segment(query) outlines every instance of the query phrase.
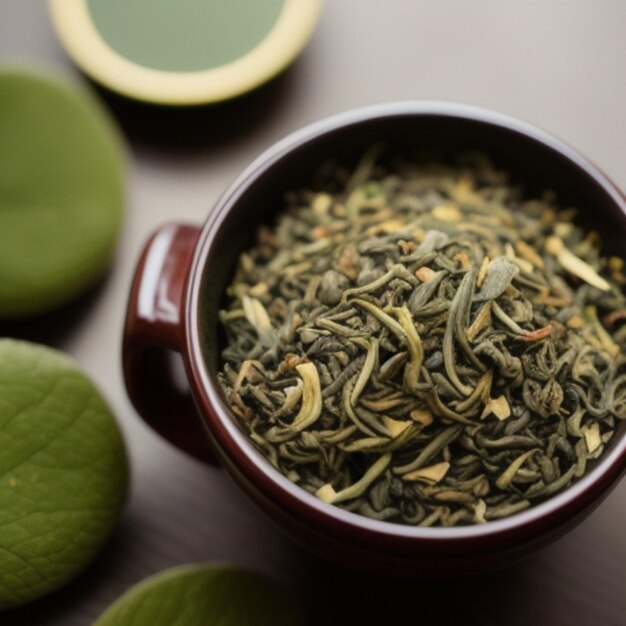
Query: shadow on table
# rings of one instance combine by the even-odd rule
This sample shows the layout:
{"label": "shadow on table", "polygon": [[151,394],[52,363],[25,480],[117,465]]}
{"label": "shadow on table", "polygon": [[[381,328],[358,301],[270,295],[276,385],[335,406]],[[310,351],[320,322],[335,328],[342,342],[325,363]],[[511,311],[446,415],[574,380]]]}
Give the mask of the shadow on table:
{"label": "shadow on table", "polygon": [[233,99],[211,105],[179,107],[150,104],[126,98],[90,81],[93,86],[118,121],[132,147],[147,147],[191,154],[243,140],[263,124],[280,115],[287,105],[290,94],[294,93],[300,61],[296,61],[294,65],[267,83],[253,91]]}
{"label": "shadow on table", "polygon": [[0,320],[0,338],[5,337],[35,342],[57,348],[61,348],[65,340],[76,328],[98,305],[100,299],[106,291],[111,272],[109,270],[94,286],[77,298],[65,305],[48,313],[26,318],[11,320]]}
{"label": "shadow on table", "polygon": [[[449,580],[428,581],[428,572],[422,572],[423,580],[390,580],[347,570],[310,556],[303,555],[308,562],[303,569],[306,573],[299,582],[298,595],[303,605],[307,626],[345,626],[352,623],[361,626],[406,626],[415,624],[421,626],[482,626],[508,623],[512,625],[523,624],[528,616],[524,611],[520,599],[525,593],[532,594],[533,582],[533,571],[537,565],[530,560],[497,572],[474,577]],[[508,619],[509,605],[517,612]]]}

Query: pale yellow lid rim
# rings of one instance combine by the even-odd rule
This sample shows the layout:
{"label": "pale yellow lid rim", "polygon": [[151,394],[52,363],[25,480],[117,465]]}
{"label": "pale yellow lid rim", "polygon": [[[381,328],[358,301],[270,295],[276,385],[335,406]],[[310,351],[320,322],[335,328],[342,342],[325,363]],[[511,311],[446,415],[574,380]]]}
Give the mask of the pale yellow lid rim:
{"label": "pale yellow lid rim", "polygon": [[54,26],[65,49],[82,70],[104,86],[130,97],[162,104],[187,105],[215,102],[237,96],[266,82],[291,63],[301,51],[311,37],[321,11],[323,0],[286,0],[275,24],[263,40],[246,54],[227,64],[207,70],[188,72],[170,72],[149,68],[133,62],[117,53],[101,36],[91,19],[86,0],[48,0],[49,8]]}

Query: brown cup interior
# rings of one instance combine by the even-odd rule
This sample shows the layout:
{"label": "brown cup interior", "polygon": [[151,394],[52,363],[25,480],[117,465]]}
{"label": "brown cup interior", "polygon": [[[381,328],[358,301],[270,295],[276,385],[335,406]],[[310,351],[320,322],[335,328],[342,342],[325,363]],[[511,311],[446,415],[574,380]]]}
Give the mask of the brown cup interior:
{"label": "brown cup interior", "polygon": [[[530,195],[549,189],[555,191],[561,206],[573,206],[579,210],[578,222],[582,227],[599,231],[602,237],[604,253],[621,255],[626,235],[626,202],[613,185],[588,162],[568,147],[542,132],[498,115],[457,107],[451,112],[412,110],[408,107],[405,111],[392,110],[319,125],[284,142],[254,164],[220,201],[208,223],[202,241],[206,254],[198,300],[197,321],[203,354],[210,380],[220,393],[216,377],[219,368],[223,337],[218,320],[218,311],[224,304],[224,291],[231,279],[239,253],[253,244],[259,224],[272,224],[284,205],[283,197],[286,191],[309,185],[316,170],[331,157],[347,164],[355,163],[369,147],[379,142],[400,154],[416,148],[435,151],[446,156],[469,150],[477,150],[489,156],[497,166],[510,172],[513,182],[521,183]],[[626,432],[626,423],[622,423],[608,448],[613,448]]]}

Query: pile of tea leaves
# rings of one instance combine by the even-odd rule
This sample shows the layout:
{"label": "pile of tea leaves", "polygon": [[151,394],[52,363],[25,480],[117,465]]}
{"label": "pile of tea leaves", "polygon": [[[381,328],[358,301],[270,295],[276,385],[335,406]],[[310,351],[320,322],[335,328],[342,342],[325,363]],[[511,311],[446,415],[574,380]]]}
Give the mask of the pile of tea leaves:
{"label": "pile of tea leaves", "polygon": [[561,208],[552,193],[529,199],[482,155],[466,155],[455,165],[401,161],[386,167],[376,164],[376,149],[367,152],[353,173],[331,164],[321,191],[303,190],[290,193],[276,228],[261,227],[255,247],[241,254],[234,279],[227,291],[229,307],[219,313],[227,338],[220,381],[233,412],[258,449],[284,475],[320,499],[371,518],[421,526],[483,523],[514,514],[566,488],[585,473],[590,461],[600,456],[626,411],[626,301],[621,288],[626,283],[622,259],[601,256],[597,232],[585,233],[572,222],[575,210]]}

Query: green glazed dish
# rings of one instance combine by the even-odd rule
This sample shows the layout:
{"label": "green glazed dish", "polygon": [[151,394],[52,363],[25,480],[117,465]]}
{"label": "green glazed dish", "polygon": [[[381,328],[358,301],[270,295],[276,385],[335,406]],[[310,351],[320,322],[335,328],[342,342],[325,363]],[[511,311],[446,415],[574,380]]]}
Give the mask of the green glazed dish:
{"label": "green glazed dish", "polygon": [[58,589],[76,577],[96,556],[118,521],[128,490],[128,464],[125,446],[120,430],[106,403],[93,384],[70,359],[55,350],[25,342],[3,339],[0,343],[0,610],[22,605]]}
{"label": "green glazed dish", "polygon": [[156,0],[72,0],[48,0],[53,25],[65,49],[81,69],[102,85],[127,97],[148,102],[175,106],[209,104],[235,97],[262,85],[286,68],[300,54],[312,35],[321,11],[322,0]]}
{"label": "green glazed dish", "polygon": [[42,313],[62,305],[90,287],[100,278],[108,265],[121,227],[124,199],[123,170],[123,150],[119,136],[107,114],[86,90],[62,78],[38,69],[6,66],[0,68],[0,134],[2,146],[0,150],[0,318],[14,318]]}

